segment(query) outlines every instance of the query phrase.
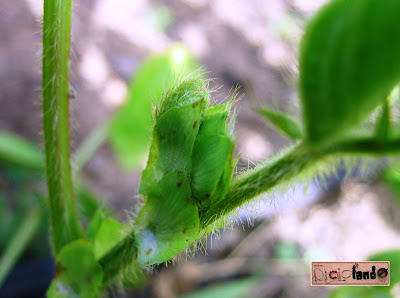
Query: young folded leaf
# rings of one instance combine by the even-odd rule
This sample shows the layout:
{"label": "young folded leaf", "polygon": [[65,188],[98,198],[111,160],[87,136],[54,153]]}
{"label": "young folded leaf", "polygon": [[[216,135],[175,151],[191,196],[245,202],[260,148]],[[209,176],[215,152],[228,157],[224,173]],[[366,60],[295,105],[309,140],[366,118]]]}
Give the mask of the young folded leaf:
{"label": "young folded leaf", "polygon": [[[176,171],[184,171],[190,174],[191,168],[191,156],[195,140],[198,132],[199,126],[205,106],[209,100],[208,92],[202,80],[187,80],[165,96],[156,112],[156,123],[153,132],[153,137],[146,169],[143,171],[139,191],[142,195],[147,195],[149,191],[166,173]],[[182,99],[180,103],[179,98]]]}
{"label": "young folded leaf", "polygon": [[303,137],[301,129],[298,123],[287,115],[281,112],[264,108],[260,108],[256,111],[261,115],[265,117],[264,118],[273,124],[277,129],[288,137],[293,140],[297,140]]}
{"label": "young folded leaf", "polygon": [[303,109],[303,117],[305,124],[306,137],[309,143],[320,142],[344,133],[350,128],[356,125],[369,116],[371,112],[383,102],[384,98],[400,79],[400,41],[398,37],[400,28],[400,0],[334,0],[321,9],[307,27],[301,43],[300,56],[300,71],[299,86]]}

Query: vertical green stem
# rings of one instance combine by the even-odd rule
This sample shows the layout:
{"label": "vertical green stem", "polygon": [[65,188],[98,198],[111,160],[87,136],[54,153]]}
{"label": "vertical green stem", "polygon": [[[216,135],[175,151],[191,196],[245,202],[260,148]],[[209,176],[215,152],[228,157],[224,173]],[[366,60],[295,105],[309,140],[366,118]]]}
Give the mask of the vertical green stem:
{"label": "vertical green stem", "polygon": [[69,118],[69,64],[71,20],[72,0],[44,0],[43,42],[42,79],[43,111],[43,124],[46,160],[46,170],[51,219],[50,217],[53,244],[56,253],[67,243],[82,236],[82,231],[77,217],[70,163]]}

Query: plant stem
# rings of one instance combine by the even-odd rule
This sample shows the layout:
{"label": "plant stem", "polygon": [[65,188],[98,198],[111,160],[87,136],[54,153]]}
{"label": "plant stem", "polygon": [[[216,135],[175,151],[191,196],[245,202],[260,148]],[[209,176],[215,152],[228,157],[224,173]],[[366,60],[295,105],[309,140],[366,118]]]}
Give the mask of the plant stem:
{"label": "plant stem", "polygon": [[40,221],[40,216],[41,214],[38,209],[32,211],[25,217],[23,221],[6,248],[3,255],[0,260],[0,288],[5,279],[12,268],[18,259],[21,254],[24,250],[35,233],[39,225]]}
{"label": "plant stem", "polygon": [[72,0],[44,0],[43,38],[42,84],[43,104],[43,124],[46,160],[46,170],[50,209],[50,216],[52,239],[55,252],[57,254],[65,244],[82,236],[82,230],[77,217],[70,163],[69,122],[69,63],[71,18]]}
{"label": "plant stem", "polygon": [[292,148],[284,154],[262,166],[255,169],[246,171],[244,174],[233,180],[224,198],[207,207],[207,209],[199,214],[200,218],[200,224],[203,228],[217,220],[221,217],[228,214],[253,198],[269,190],[280,183],[288,181],[292,178],[301,173],[303,169],[312,164],[318,160],[318,155],[310,153],[304,145],[300,144]]}

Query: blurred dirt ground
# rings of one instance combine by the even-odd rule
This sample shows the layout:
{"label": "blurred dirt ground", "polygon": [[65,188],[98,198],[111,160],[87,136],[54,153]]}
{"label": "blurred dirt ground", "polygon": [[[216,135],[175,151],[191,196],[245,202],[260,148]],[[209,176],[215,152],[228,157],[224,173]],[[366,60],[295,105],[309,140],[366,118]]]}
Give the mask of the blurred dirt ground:
{"label": "blurred dirt ground", "polygon": [[[174,42],[182,42],[196,55],[219,87],[218,98],[225,98],[233,87],[239,84],[244,95],[240,102],[235,135],[237,140],[237,154],[241,156],[239,167],[243,168],[271,155],[289,144],[251,110],[251,106],[264,104],[283,110],[299,118],[299,105],[295,89],[297,72],[296,51],[305,21],[325,1],[281,0],[214,0],[140,0],[136,1],[89,0],[74,1],[71,85],[76,95],[72,102],[72,150],[76,149],[92,130],[109,119],[125,96],[128,82],[145,56],[167,49]],[[249,293],[253,297],[325,297],[330,287],[310,287],[309,261],[325,259],[330,261],[361,260],[374,250],[400,246],[398,210],[391,207],[394,202],[385,188],[367,178],[363,183],[336,183],[326,192],[314,185],[304,194],[302,187],[286,196],[277,196],[271,203],[266,199],[254,207],[255,213],[243,213],[244,230],[239,223],[234,231],[226,231],[218,237],[210,238],[195,259],[180,262],[175,266],[159,266],[144,287],[130,294],[111,291],[112,295],[132,297],[144,296],[171,297],[195,291],[210,285],[258,276]],[[42,1],[36,0],[0,1],[0,128],[17,133],[41,145],[40,61]],[[140,173],[126,173],[119,168],[107,143],[96,154],[84,169],[85,179],[96,194],[110,204],[123,220],[127,220],[129,211],[134,209]],[[245,220],[251,215],[252,224],[249,228]],[[368,225],[363,224],[366,218],[370,221]]]}

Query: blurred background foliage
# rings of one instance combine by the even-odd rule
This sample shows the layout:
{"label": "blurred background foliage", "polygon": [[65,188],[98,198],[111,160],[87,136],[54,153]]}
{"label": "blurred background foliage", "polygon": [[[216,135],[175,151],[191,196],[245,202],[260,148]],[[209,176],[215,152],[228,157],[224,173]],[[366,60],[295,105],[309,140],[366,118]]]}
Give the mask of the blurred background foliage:
{"label": "blurred background foliage", "polygon": [[[73,21],[73,39],[71,59],[72,147],[80,216],[89,227],[88,238],[98,236],[98,253],[122,234],[113,233],[121,228],[118,223],[105,218],[105,214],[127,223],[135,211],[140,171],[144,168],[152,125],[151,101],[158,101],[165,90],[187,74],[200,71],[208,79],[218,102],[224,101],[238,84],[244,96],[237,105],[236,156],[241,156],[237,169],[250,167],[292,143],[269,126],[254,110],[267,106],[290,115],[283,130],[296,137],[302,130],[295,125],[299,117],[299,101],[296,93],[297,77],[297,48],[305,21],[326,1],[288,0],[233,0],[147,0],[133,1],[92,0],[75,2]],[[119,297],[241,297],[248,295],[255,297],[387,297],[399,295],[400,253],[396,248],[400,248],[400,164],[383,160],[370,164],[367,176],[343,181],[342,174],[328,179],[324,189],[313,181],[305,192],[302,185],[295,185],[291,191],[264,196],[240,212],[236,228],[206,238],[194,259],[181,255],[174,266],[158,265],[146,279],[142,272],[127,272],[123,281],[132,290],[122,291],[117,287],[109,289],[109,294]],[[40,23],[43,2],[39,0],[0,1],[0,256],[4,256],[8,246],[26,221],[30,212],[39,206],[40,220],[14,271],[0,290],[0,297],[7,297],[24,281],[26,291],[17,293],[23,298],[42,294],[51,277],[53,268],[49,256],[47,216],[44,209],[46,188],[44,182],[40,106]],[[310,286],[310,261],[368,260],[390,260],[392,272],[391,287],[348,287],[338,288]],[[43,273],[32,284],[28,283],[27,270],[37,270]],[[265,112],[264,116],[273,123],[281,115]],[[398,108],[394,99],[393,117],[398,117]]]}

